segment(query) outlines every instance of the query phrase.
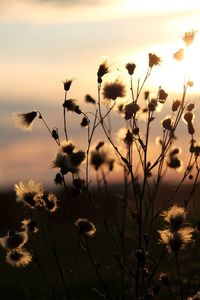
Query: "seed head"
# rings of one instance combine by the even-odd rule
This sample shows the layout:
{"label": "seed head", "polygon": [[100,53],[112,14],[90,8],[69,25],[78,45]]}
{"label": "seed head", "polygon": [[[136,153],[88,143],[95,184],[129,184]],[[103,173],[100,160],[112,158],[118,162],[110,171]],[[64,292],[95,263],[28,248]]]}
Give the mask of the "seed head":
{"label": "seed head", "polygon": [[88,220],[89,219],[83,218],[79,218],[75,223],[75,225],[78,231],[79,235],[84,235],[90,237],[94,236],[95,232],[96,234],[96,229],[93,223]]}
{"label": "seed head", "polygon": [[185,222],[186,214],[185,209],[181,207],[175,205],[165,211],[161,214],[164,218],[164,220],[168,222],[170,225],[171,231],[175,231],[179,230],[184,223]]}
{"label": "seed head", "polygon": [[172,110],[173,112],[177,111],[181,103],[180,100],[177,100],[173,101],[172,108]]}
{"label": "seed head", "polygon": [[172,128],[172,121],[171,117],[166,117],[162,122],[162,127],[167,130],[171,130]]}
{"label": "seed head", "polygon": [[68,80],[67,78],[64,82],[63,80],[64,89],[66,92],[69,91],[72,83],[72,79]]}
{"label": "seed head", "polygon": [[98,83],[100,83],[101,85],[102,81],[102,77],[109,72],[109,67],[108,60],[106,60],[102,62],[99,67],[97,73]]}
{"label": "seed head", "polygon": [[21,248],[28,240],[28,235],[26,231],[19,232],[11,231],[4,237],[0,238],[0,242],[1,246],[7,250],[13,250],[19,248]]}
{"label": "seed head", "polygon": [[21,222],[22,224],[22,229],[26,231],[28,233],[36,233],[38,231],[37,222],[37,221],[29,219],[25,219]]}
{"label": "seed head", "polygon": [[16,200],[17,202],[21,202],[27,205],[31,208],[35,208],[35,207],[40,205],[41,203],[40,204],[41,197],[43,193],[43,188],[41,184],[40,183],[36,183],[32,180],[30,180],[30,181],[26,183],[20,182],[19,184],[15,184],[15,190],[14,188],[17,197]]}
{"label": "seed head", "polygon": [[85,97],[85,101],[88,103],[95,104],[96,102],[94,98],[92,98],[88,93]]}
{"label": "seed head", "polygon": [[11,265],[15,267],[24,267],[29,264],[32,260],[32,258],[31,254],[27,251],[19,249],[16,250],[7,252],[6,258],[6,262]]}
{"label": "seed head", "polygon": [[50,213],[51,211],[51,213],[56,211],[58,207],[57,204],[58,201],[56,196],[52,193],[44,193],[43,198],[42,198],[44,202],[44,206]]}
{"label": "seed head", "polygon": [[125,105],[124,109],[125,113],[125,119],[128,120],[132,118],[134,114],[136,114],[139,110],[140,108],[138,104],[134,103],[130,103],[126,105]]}
{"label": "seed head", "polygon": [[111,100],[115,100],[119,97],[125,97],[126,93],[126,89],[124,84],[120,81],[118,79],[113,82],[107,83],[106,83],[103,88],[103,95],[105,99]]}
{"label": "seed head", "polygon": [[162,243],[165,244],[169,253],[177,253],[179,250],[184,248],[192,239],[192,234],[194,230],[193,228],[189,227],[184,227],[186,228],[182,228],[178,231],[171,232],[171,231],[167,229],[165,230],[160,230],[159,232]]}
{"label": "seed head", "polygon": [[37,115],[37,112],[33,111],[32,112],[26,113],[18,113],[14,114],[14,118],[16,126],[21,129],[28,131],[32,129],[32,124]]}

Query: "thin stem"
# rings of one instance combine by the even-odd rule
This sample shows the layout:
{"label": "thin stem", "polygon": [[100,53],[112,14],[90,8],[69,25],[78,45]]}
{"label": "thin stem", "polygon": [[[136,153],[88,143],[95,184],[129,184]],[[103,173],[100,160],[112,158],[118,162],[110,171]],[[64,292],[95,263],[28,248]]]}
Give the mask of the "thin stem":
{"label": "thin stem", "polygon": [[[63,115],[64,129],[65,136],[66,140],[68,140],[67,127],[66,111],[66,110],[65,106],[63,106]],[[65,102],[67,98],[67,91],[65,91]]]}
{"label": "thin stem", "polygon": [[181,300],[184,300],[183,291],[182,279],[181,274],[180,263],[178,257],[178,253],[176,252],[175,254],[176,268],[178,278],[179,282],[180,294]]}

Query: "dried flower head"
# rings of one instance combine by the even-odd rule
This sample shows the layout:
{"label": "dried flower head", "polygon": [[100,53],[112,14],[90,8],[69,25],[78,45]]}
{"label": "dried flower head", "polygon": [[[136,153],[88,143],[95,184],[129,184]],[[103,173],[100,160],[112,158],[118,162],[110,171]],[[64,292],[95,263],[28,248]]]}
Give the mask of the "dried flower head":
{"label": "dried flower head", "polygon": [[89,119],[88,118],[84,116],[80,124],[82,128],[83,127],[87,127],[89,124]]}
{"label": "dried flower head", "polygon": [[69,154],[73,153],[74,149],[75,149],[75,145],[72,141],[68,140],[68,141],[65,140],[61,142],[61,148],[62,152],[67,153],[65,154]]}
{"label": "dried flower head", "polygon": [[126,133],[126,135],[124,139],[124,143],[128,146],[131,146],[133,142],[133,136],[129,129],[128,129]]}
{"label": "dried flower head", "polygon": [[172,128],[172,118],[170,117],[166,117],[162,122],[162,127],[167,130],[171,130]]}
{"label": "dried flower head", "polygon": [[33,208],[41,204],[41,197],[43,193],[43,188],[41,184],[40,183],[36,183],[32,180],[30,180],[30,181],[26,183],[20,182],[19,184],[15,184],[15,190],[14,188],[17,197],[16,200],[17,202],[21,202],[30,207]]}
{"label": "dried flower head", "polygon": [[184,227],[186,228],[181,228],[180,230],[172,232],[169,229],[157,231],[159,232],[162,243],[165,244],[169,253],[177,253],[179,250],[184,248],[192,239],[192,234],[194,230],[192,227]]}
{"label": "dried flower head", "polygon": [[158,94],[159,102],[164,103],[166,100],[168,96],[168,94],[163,90],[165,89],[160,89]]}
{"label": "dried flower head", "polygon": [[108,60],[104,60],[100,65],[97,72],[98,83],[102,84],[100,83],[102,83],[102,77],[109,72],[109,65]]}
{"label": "dried flower head", "polygon": [[21,222],[22,224],[22,229],[28,233],[36,233],[38,230],[37,221],[29,219],[25,219]]}
{"label": "dried flower head", "polygon": [[194,114],[190,111],[186,112],[183,116],[183,120],[187,123],[191,123],[192,122],[194,118]]}
{"label": "dried flower head", "polygon": [[75,223],[75,225],[78,231],[79,235],[84,235],[90,237],[94,236],[95,232],[96,234],[96,229],[93,223],[88,220],[89,219],[83,218],[79,218]]}
{"label": "dried flower head", "polygon": [[192,44],[197,32],[198,31],[193,30],[192,31],[186,32],[185,33],[183,37],[182,38],[185,43],[186,46],[190,46]]}
{"label": "dried flower head", "polygon": [[160,65],[161,60],[160,56],[159,58],[156,54],[149,53],[149,67],[152,68],[154,66]]}
{"label": "dried flower head", "polygon": [[180,159],[175,155],[170,155],[168,160],[167,162],[167,166],[170,168],[174,169],[178,170],[177,169],[181,170],[182,164]]}
{"label": "dried flower head", "polygon": [[14,118],[16,126],[21,129],[28,131],[32,129],[32,124],[37,115],[37,112],[33,111],[32,112],[26,113],[18,113],[14,114]]}
{"label": "dried flower head", "polygon": [[112,171],[114,162],[114,160],[112,156],[112,151],[109,145],[104,143],[105,142],[101,141],[97,143],[97,144],[90,153],[90,163],[94,168],[96,171],[101,167],[107,167],[109,171]]}
{"label": "dried flower head", "polygon": [[29,264],[32,260],[32,258],[31,254],[27,251],[19,249],[16,250],[7,252],[6,258],[6,262],[11,265],[15,267],[24,267]]}
{"label": "dried flower head", "polygon": [[178,61],[180,61],[184,59],[184,50],[185,49],[181,48],[173,54],[173,58],[177,60]]}
{"label": "dried flower head", "polygon": [[125,97],[126,93],[126,88],[124,84],[120,81],[117,78],[114,82],[106,83],[103,88],[103,95],[105,99],[111,100],[115,100],[119,97]]}
{"label": "dried flower head", "polygon": [[173,112],[177,111],[181,103],[181,101],[179,100],[175,100],[174,102],[173,100],[172,109]]}
{"label": "dried flower head", "polygon": [[88,94],[85,96],[85,102],[93,104],[97,103],[96,102],[94,98],[93,98]]}
{"label": "dried flower head", "polygon": [[63,82],[64,89],[66,92],[69,91],[73,80],[72,79],[68,80],[70,79],[67,79],[64,81]]}
{"label": "dried flower head", "polygon": [[124,109],[125,115],[125,119],[128,120],[132,118],[134,114],[136,114],[139,110],[140,108],[138,104],[134,103],[130,103],[126,105],[125,105]]}
{"label": "dried flower head", "polygon": [[129,75],[133,75],[134,71],[136,67],[137,66],[133,63],[127,63],[126,66],[125,66],[129,74]]}
{"label": "dried flower head", "polygon": [[172,231],[179,230],[184,223],[185,222],[186,214],[185,209],[181,207],[175,205],[165,211],[161,214],[164,218],[165,222],[166,221],[170,224],[170,228]]}
{"label": "dried flower head", "polygon": [[21,248],[28,240],[28,235],[26,231],[19,232],[11,231],[4,237],[0,238],[0,242],[1,246],[7,250],[13,250],[19,248]]}

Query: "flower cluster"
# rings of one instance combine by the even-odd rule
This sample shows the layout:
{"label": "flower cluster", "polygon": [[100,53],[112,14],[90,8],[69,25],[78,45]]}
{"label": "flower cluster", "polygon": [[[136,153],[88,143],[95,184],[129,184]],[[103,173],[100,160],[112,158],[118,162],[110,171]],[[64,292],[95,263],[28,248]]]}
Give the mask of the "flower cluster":
{"label": "flower cluster", "polygon": [[85,157],[85,152],[81,150],[76,150],[76,148],[74,144],[70,141],[63,141],[55,158],[52,164],[53,168],[59,168],[60,170],[60,174],[63,175],[68,174],[66,173],[78,174],[80,170],[81,163],[84,161]]}

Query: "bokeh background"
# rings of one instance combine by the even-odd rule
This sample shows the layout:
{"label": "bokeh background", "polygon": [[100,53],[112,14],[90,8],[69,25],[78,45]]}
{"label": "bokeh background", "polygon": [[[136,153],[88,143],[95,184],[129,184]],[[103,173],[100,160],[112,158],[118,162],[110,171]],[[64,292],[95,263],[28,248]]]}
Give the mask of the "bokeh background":
{"label": "bokeh background", "polygon": [[[185,31],[200,30],[200,1],[189,1],[181,0],[168,1],[148,0],[112,0],[108,1],[100,0],[0,0],[0,7],[0,134],[0,188],[12,188],[13,184],[21,180],[39,180],[46,184],[52,184],[55,171],[51,167],[51,163],[58,148],[53,142],[39,120],[34,123],[32,132],[23,132],[16,128],[12,117],[14,112],[26,112],[34,110],[40,110],[50,127],[58,127],[62,136],[62,124],[63,80],[70,78],[74,79],[69,97],[76,99],[83,110],[88,111],[84,99],[86,92],[96,98],[96,74],[98,66],[103,56],[108,56],[116,71],[116,76],[124,76],[124,63],[131,61],[137,64],[136,78],[143,76],[148,64],[148,53],[152,52],[162,57],[162,66],[156,68],[147,85],[152,90],[161,86],[169,93],[168,102],[168,108],[173,100],[181,94],[185,74],[194,81],[194,87],[189,90],[189,100],[194,99],[197,113],[198,109],[200,85],[200,58],[199,54],[200,38],[198,32],[192,50],[188,54],[186,63],[177,63],[172,57],[174,52],[184,46],[181,38]],[[85,135],[79,125],[81,120],[78,116],[70,115],[68,120],[70,137],[82,148],[86,147]],[[188,149],[189,138],[187,134],[186,125],[182,124],[179,131],[179,146],[184,146]],[[114,114],[113,119],[113,130],[117,131],[117,121],[118,116]],[[183,151],[182,159],[185,160],[186,151]],[[119,178],[116,173],[112,180]],[[178,175],[173,173],[172,179]],[[167,111],[162,113],[166,115]]]}

